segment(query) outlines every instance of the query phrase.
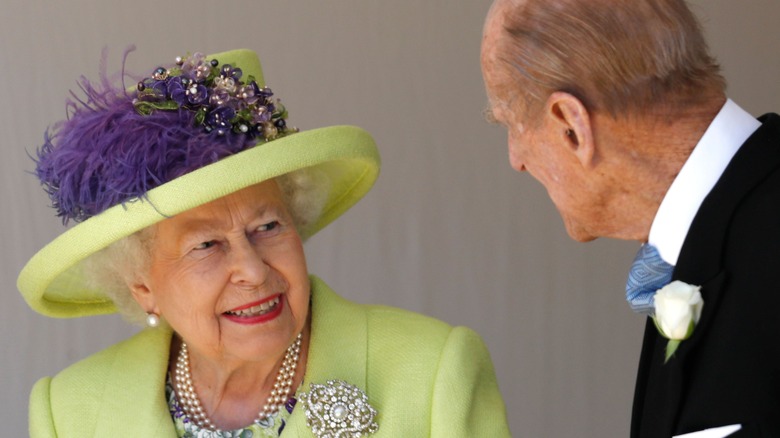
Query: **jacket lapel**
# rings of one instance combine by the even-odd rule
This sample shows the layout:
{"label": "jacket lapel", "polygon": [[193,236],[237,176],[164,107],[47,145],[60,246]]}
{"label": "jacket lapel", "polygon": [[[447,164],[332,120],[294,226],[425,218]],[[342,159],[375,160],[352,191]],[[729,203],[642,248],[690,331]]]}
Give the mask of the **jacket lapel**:
{"label": "jacket lapel", "polygon": [[[311,338],[305,378],[296,398],[300,400],[300,392],[309,392],[309,384],[324,384],[329,380],[342,380],[366,391],[367,329],[366,313],[360,306],[343,299],[336,294],[319,278],[311,275],[312,300],[311,319],[312,317]],[[293,411],[283,433],[284,437],[312,437],[311,429],[307,426],[302,404],[299,403]]]}
{"label": "jacket lapel", "polygon": [[124,347],[118,350],[99,406],[100,412],[97,418],[95,436],[116,436],[175,437],[176,435],[164,395],[171,336],[172,331],[162,328],[148,329],[129,339]]}
{"label": "jacket lapel", "polygon": [[632,436],[651,437],[669,437],[674,431],[685,385],[687,357],[707,331],[707,326],[715,313],[725,281],[724,272],[707,282],[700,283],[707,313],[703,310],[701,319],[690,338],[682,342],[672,358],[664,364],[665,351],[668,340],[659,335],[654,323],[649,318],[646,328],[633,411],[634,418],[641,418],[641,422],[635,421],[632,425]]}
{"label": "jacket lapel", "polygon": [[713,189],[705,199],[692,223],[680,254],[673,278],[691,284],[700,285],[704,303],[701,318],[691,338],[683,342],[678,350],[680,362],[704,338],[708,327],[716,315],[722,292],[728,279],[728,272],[724,271],[723,263],[724,249],[731,219],[744,197],[780,166],[780,149],[777,144],[780,139],[780,117],[773,113],[760,118],[762,125],[746,142],[736,154]]}
{"label": "jacket lapel", "polygon": [[675,355],[664,365],[664,357],[667,340],[658,334],[652,321],[648,321],[641,358],[635,400],[632,436],[651,437],[669,437],[676,431],[677,416],[680,411],[684,391],[688,360],[707,333],[707,328],[716,316],[721,297],[728,279],[728,273],[723,271],[722,258],[730,221],[740,202],[747,194],[780,165],[780,151],[776,145],[780,135],[780,117],[773,113],[760,118],[762,125],[746,142],[736,154],[712,190],[704,200],[692,223],[684,243],[672,279],[702,286],[701,292],[704,302],[701,319],[691,338],[681,343]]}

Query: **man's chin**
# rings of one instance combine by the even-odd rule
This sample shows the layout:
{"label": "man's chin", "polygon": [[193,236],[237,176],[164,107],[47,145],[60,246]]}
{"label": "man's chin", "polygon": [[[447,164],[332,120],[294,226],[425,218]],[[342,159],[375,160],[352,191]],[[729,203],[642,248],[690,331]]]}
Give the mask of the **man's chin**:
{"label": "man's chin", "polygon": [[599,237],[589,232],[582,227],[577,224],[564,220],[565,224],[565,227],[570,238],[578,242],[587,242],[595,240]]}

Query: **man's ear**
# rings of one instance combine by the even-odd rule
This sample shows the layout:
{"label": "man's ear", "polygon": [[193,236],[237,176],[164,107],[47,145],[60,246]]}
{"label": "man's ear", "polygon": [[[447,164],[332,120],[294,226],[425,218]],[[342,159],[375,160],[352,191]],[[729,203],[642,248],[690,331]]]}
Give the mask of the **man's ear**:
{"label": "man's ear", "polygon": [[546,108],[547,114],[551,119],[554,129],[559,129],[559,134],[563,143],[573,152],[584,167],[590,167],[594,164],[595,146],[590,115],[583,102],[573,95],[565,92],[558,91],[551,94],[548,98]]}

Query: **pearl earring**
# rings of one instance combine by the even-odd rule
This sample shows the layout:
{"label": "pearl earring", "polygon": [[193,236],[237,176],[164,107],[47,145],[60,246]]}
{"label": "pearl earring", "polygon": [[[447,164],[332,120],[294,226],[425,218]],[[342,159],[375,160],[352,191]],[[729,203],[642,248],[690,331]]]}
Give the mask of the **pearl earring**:
{"label": "pearl earring", "polygon": [[155,327],[159,326],[160,320],[159,316],[152,312],[147,312],[146,321],[147,326],[151,328],[155,328]]}

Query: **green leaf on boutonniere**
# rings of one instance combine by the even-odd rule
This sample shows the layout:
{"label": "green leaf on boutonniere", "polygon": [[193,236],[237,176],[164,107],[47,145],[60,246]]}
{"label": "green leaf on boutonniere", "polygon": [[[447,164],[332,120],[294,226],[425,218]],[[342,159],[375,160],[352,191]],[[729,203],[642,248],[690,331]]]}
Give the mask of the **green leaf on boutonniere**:
{"label": "green leaf on boutonniere", "polygon": [[681,340],[669,340],[669,342],[667,343],[664,363],[666,364],[670,359],[672,357],[676,350],[679,346],[681,342]]}
{"label": "green leaf on boutonniere", "polygon": [[682,341],[688,339],[693,333],[695,326],[695,322],[693,321],[690,322],[686,333],[684,338],[680,339],[672,339],[664,333],[657,320],[654,315],[652,319],[656,327],[659,332],[664,338],[669,339],[666,347],[664,365],[668,362],[674,354]]}

